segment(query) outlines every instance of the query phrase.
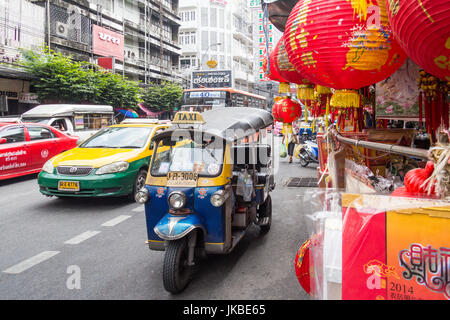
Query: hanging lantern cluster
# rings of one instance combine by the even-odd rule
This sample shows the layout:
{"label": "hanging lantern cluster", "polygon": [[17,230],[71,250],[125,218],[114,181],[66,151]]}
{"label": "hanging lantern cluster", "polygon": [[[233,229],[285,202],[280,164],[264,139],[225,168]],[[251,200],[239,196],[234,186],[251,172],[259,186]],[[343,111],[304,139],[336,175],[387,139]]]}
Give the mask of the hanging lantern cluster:
{"label": "hanging lantern cluster", "polygon": [[331,105],[340,108],[359,108],[361,99],[357,90],[385,79],[395,72],[405,61],[406,55],[394,38],[389,25],[384,0],[319,0],[299,0],[289,16],[285,31],[286,36],[285,43],[289,58],[299,72],[312,83],[335,89]]}
{"label": "hanging lantern cluster", "polygon": [[387,8],[389,21],[395,37],[399,42],[406,54],[419,66],[429,73],[443,80],[450,81],[450,29],[449,25],[450,17],[450,9],[448,0],[385,0]]}

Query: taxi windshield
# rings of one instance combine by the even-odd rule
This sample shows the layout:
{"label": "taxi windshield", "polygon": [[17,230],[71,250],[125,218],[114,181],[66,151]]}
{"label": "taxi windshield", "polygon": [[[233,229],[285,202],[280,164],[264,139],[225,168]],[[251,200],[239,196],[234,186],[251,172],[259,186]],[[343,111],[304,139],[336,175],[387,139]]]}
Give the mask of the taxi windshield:
{"label": "taxi windshield", "polygon": [[172,147],[163,146],[160,142],[155,153],[151,170],[151,174],[154,176],[165,176],[169,172],[193,172],[197,173],[201,176],[218,176],[221,171],[223,162],[224,149],[222,144],[218,145],[213,143],[209,144],[208,143],[198,144],[191,140],[185,140]]}
{"label": "taxi windshield", "polygon": [[135,149],[144,147],[153,128],[145,127],[109,127],[103,129],[83,143],[78,147],[83,148],[137,148]]}

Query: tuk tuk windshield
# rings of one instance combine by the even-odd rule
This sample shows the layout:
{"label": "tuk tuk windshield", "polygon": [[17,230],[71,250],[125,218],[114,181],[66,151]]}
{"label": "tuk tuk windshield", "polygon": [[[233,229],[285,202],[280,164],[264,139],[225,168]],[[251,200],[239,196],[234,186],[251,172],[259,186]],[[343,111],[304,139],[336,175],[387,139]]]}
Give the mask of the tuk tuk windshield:
{"label": "tuk tuk windshield", "polygon": [[163,146],[161,142],[154,153],[154,157],[151,169],[152,176],[165,176],[169,172],[175,172],[179,171],[188,172],[193,172],[197,173],[201,176],[218,176],[221,171],[223,162],[224,150],[223,145],[218,146],[217,144],[198,144],[191,140],[185,140],[172,147]]}

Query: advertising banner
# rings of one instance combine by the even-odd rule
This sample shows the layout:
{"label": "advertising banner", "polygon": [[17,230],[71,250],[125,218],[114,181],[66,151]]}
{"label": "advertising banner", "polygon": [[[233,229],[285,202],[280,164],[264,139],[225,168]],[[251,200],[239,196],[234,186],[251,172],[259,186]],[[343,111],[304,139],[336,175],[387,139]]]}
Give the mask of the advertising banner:
{"label": "advertising banner", "polygon": [[408,58],[405,63],[391,76],[385,80],[376,84],[376,117],[379,119],[401,119],[405,118],[418,119],[419,115],[419,106],[418,102],[419,90],[417,82],[420,68]]}
{"label": "advertising banner", "polygon": [[232,87],[232,70],[224,70],[222,71],[199,71],[193,72],[192,78],[193,84],[193,88],[217,88]]}
{"label": "advertising banner", "polygon": [[108,57],[114,57],[122,62],[124,59],[124,36],[116,32],[100,27],[96,25],[93,25],[93,53],[101,56]]}

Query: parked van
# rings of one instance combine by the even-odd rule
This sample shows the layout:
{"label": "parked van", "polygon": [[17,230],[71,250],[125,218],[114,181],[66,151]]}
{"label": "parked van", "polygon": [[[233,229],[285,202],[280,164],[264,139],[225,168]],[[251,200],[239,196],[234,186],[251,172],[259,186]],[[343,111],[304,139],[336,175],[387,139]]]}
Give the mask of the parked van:
{"label": "parked van", "polygon": [[79,136],[79,144],[94,134],[100,129],[113,124],[114,118],[114,111],[112,106],[104,105],[88,105],[66,104],[42,104],[22,114],[21,121],[28,122],[42,123],[56,128],[69,135]]}

